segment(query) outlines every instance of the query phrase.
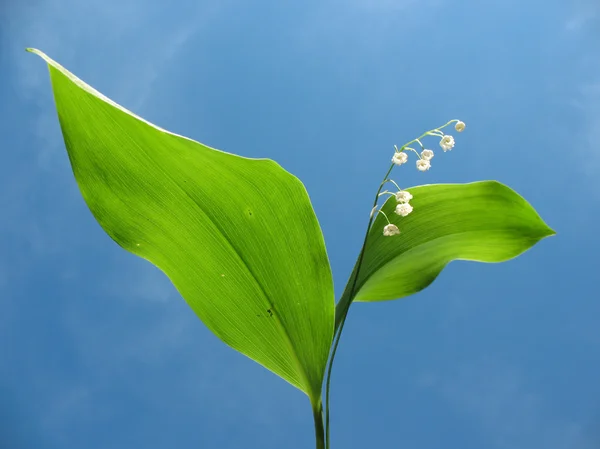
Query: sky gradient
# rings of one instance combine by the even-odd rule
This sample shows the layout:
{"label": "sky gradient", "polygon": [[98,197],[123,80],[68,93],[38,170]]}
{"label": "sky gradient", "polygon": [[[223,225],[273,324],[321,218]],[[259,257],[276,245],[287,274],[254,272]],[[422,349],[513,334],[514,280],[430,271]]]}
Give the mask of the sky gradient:
{"label": "sky gradient", "polygon": [[119,248],[98,226],[79,194],[62,141],[45,63],[23,49],[36,46],[108,97],[159,126],[231,153],[273,159],[304,181],[323,229],[339,298],[359,250],[375,190],[389,163],[393,148],[455,117],[468,123],[453,152],[436,155],[432,169],[423,174],[405,166],[395,174],[403,186],[496,179],[521,193],[557,233],[515,260],[503,264],[451,263],[428,289],[404,300],[352,306],[337,357],[332,388],[332,448],[597,449],[600,445],[600,295],[597,289],[600,205],[600,4],[595,0],[545,1],[349,0],[325,0],[296,3],[256,0],[145,2],[141,0],[34,0],[28,3],[10,0],[0,3],[0,321],[0,449],[242,448],[301,449],[314,447],[311,411],[306,396],[262,367],[224,345],[206,329],[159,270]]}

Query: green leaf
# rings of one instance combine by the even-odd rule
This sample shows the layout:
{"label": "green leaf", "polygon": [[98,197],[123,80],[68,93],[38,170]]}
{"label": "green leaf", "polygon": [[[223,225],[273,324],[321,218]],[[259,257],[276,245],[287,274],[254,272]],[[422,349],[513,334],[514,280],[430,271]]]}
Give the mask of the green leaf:
{"label": "green leaf", "polygon": [[322,234],[305,188],[299,180],[271,160],[246,158],[220,151],[163,130],[136,116],[90,87],[40,51],[30,49],[48,63],[60,123],[74,174],[82,194],[93,215],[109,236],[123,248],[151,262],[165,273],[201,320],[224,342],[261,364],[306,393],[315,404],[319,399],[324,371],[332,339],[334,322],[334,298],[332,277]]}
{"label": "green leaf", "polygon": [[400,228],[401,235],[384,237],[382,231],[387,222],[383,215],[379,215],[375,220],[368,236],[363,260],[355,287],[352,289],[356,276],[356,265],[336,310],[336,328],[351,301],[377,301],[397,299],[411,295],[429,286],[448,263],[454,260],[467,260],[483,262],[502,262],[518,256],[540,240],[554,234],[528,202],[510,188],[493,180],[466,184],[450,184],[428,185],[411,188],[413,212],[404,218],[394,214],[396,203],[395,197],[390,197],[383,206],[383,210],[394,224]]}

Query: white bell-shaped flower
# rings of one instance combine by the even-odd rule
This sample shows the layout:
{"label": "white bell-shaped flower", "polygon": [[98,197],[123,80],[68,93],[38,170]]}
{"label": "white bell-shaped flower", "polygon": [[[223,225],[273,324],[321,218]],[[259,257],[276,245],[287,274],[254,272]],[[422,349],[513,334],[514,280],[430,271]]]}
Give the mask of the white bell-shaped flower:
{"label": "white bell-shaped flower", "polygon": [[429,160],[422,159],[418,159],[416,163],[416,166],[418,170],[423,172],[429,170],[431,164]]}
{"label": "white bell-shaped flower", "polygon": [[392,236],[400,234],[400,230],[399,229],[396,225],[392,224],[389,224],[384,227],[383,234],[385,236]]}
{"label": "white bell-shaped flower", "polygon": [[421,158],[429,161],[434,157],[434,153],[433,151],[428,149],[424,149],[421,154]]}
{"label": "white bell-shaped flower", "polygon": [[403,217],[407,216],[409,214],[413,211],[413,207],[408,203],[400,203],[402,204],[398,204],[395,210],[395,213]]}
{"label": "white bell-shaped flower", "polygon": [[454,139],[452,136],[448,135],[444,135],[440,141],[440,145],[444,152],[450,150],[454,147],[455,143]]}
{"label": "white bell-shaped flower", "polygon": [[455,125],[455,130],[458,132],[462,132],[466,128],[466,124],[464,122],[460,121],[458,121]]}
{"label": "white bell-shaped flower", "polygon": [[392,158],[392,162],[396,165],[401,165],[407,162],[408,158],[408,155],[404,152],[396,152]]}
{"label": "white bell-shaped flower", "polygon": [[408,203],[413,197],[411,193],[407,191],[399,191],[395,194],[396,200],[400,203]]}

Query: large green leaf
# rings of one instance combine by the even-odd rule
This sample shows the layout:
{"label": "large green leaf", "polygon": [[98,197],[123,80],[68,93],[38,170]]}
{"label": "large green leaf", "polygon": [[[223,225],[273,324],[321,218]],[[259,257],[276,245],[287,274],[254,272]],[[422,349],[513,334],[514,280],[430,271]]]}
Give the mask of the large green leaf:
{"label": "large green leaf", "polygon": [[352,301],[379,301],[401,298],[415,293],[429,286],[448,263],[458,259],[485,262],[501,262],[518,256],[543,238],[554,234],[528,202],[507,186],[493,180],[466,184],[444,184],[420,186],[408,189],[414,197],[411,201],[415,211],[403,218],[393,213],[397,201],[391,196],[383,207],[383,211],[401,230],[400,236],[384,237],[381,231],[387,222],[382,214],[375,219],[368,236],[363,261],[355,284],[357,263],[336,310],[336,326]]}
{"label": "large green leaf", "polygon": [[60,123],[74,174],[82,194],[95,218],[110,237],[125,249],[153,263],[166,274],[201,320],[224,342],[253,359],[308,394],[313,402],[318,400],[334,327],[334,299],[332,277],[322,234],[305,188],[299,180],[271,160],[246,158],[216,150],[161,129],[143,120],[105,97],[39,51],[31,49],[48,63]]}

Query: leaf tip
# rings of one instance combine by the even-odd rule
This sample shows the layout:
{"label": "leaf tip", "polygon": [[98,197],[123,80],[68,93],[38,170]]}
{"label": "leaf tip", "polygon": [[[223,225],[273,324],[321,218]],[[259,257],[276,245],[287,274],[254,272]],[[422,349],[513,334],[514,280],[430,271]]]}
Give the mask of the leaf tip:
{"label": "leaf tip", "polygon": [[25,50],[30,53],[32,53],[40,57],[46,61],[48,63],[50,63],[50,60],[47,55],[43,52],[35,48],[29,47],[28,46]]}

